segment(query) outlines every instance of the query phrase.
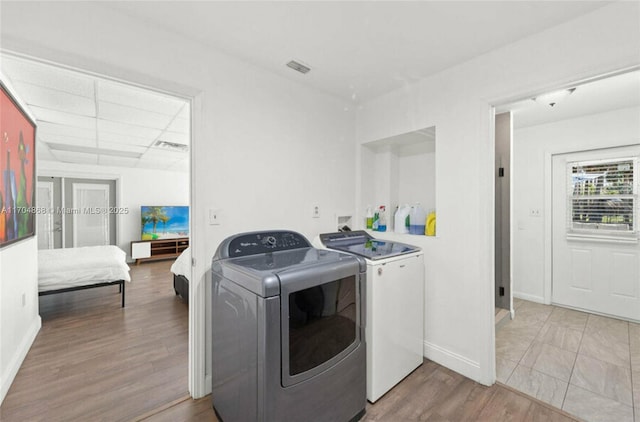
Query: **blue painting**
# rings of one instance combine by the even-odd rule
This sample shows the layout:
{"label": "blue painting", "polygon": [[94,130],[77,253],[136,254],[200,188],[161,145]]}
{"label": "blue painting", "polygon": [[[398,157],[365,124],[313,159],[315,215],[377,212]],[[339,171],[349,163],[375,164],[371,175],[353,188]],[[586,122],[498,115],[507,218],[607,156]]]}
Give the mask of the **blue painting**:
{"label": "blue painting", "polygon": [[141,206],[141,240],[148,240],[165,239],[176,238],[189,237],[189,206]]}

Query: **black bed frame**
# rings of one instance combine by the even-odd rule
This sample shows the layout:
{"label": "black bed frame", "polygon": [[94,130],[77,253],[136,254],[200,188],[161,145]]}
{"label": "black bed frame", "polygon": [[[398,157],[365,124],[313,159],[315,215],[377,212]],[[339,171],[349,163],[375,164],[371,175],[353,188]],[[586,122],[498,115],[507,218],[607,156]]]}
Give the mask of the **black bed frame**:
{"label": "black bed frame", "polygon": [[175,294],[181,297],[188,305],[189,299],[189,282],[186,276],[173,274],[173,283]]}
{"label": "black bed frame", "polygon": [[121,301],[123,307],[125,307],[125,280],[115,280],[117,281],[104,282],[88,285],[79,286],[53,290],[39,292],[38,295],[42,296],[60,293],[82,290],[99,287],[114,285],[119,285],[119,291],[122,295]]}

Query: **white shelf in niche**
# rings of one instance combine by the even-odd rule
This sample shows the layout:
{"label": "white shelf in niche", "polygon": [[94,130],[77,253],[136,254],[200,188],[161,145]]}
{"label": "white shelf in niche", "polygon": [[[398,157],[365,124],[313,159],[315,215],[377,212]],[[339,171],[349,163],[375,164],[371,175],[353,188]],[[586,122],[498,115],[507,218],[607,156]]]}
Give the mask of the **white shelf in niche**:
{"label": "white shelf in niche", "polygon": [[419,202],[426,211],[436,210],[436,130],[435,126],[407,133],[402,134],[361,144],[361,199],[362,215],[359,220],[363,221],[367,205],[376,207],[380,205],[387,205],[388,215],[391,219],[396,206],[407,203],[412,204]]}

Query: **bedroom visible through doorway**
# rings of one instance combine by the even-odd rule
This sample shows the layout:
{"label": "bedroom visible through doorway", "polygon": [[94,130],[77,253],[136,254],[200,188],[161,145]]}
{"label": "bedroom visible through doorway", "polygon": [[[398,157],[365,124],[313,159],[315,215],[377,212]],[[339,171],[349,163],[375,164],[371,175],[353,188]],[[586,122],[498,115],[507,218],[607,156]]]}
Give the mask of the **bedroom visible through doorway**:
{"label": "bedroom visible through doorway", "polygon": [[[39,250],[83,247],[97,245],[114,245],[123,251],[130,269],[131,283],[125,283],[127,294],[126,306],[122,307],[117,286],[71,291],[40,297],[39,302],[43,331],[51,332],[57,329],[62,337],[48,336],[48,340],[61,341],[61,347],[45,348],[46,362],[55,362],[52,371],[64,366],[67,377],[82,379],[83,369],[72,360],[82,352],[87,360],[94,361],[99,352],[125,359],[125,367],[135,366],[135,377],[121,376],[117,368],[103,368],[107,378],[100,388],[102,397],[114,397],[122,391],[130,391],[137,406],[131,406],[125,419],[134,419],[167,403],[189,396],[189,304],[174,291],[172,264],[177,254],[162,254],[161,259],[137,265],[131,255],[133,243],[144,241],[145,208],[185,207],[190,217],[191,193],[191,131],[192,99],[145,86],[26,57],[2,52],[3,74],[36,119],[36,165],[38,180],[36,207],[39,211],[36,236]],[[11,399],[24,393],[25,381],[32,401],[44,402],[46,393],[40,380],[22,376],[20,372],[31,373],[29,364],[40,365],[28,355],[16,378],[19,391],[7,393],[2,408],[18,404]],[[107,413],[102,401],[93,394],[82,398],[84,415]],[[157,236],[162,239],[175,233],[174,221],[167,216],[158,217]],[[191,219],[187,218],[179,232],[180,240],[189,243]],[[159,375],[170,373],[171,382],[163,382],[163,394],[153,393]],[[135,392],[143,388],[162,401],[143,401]],[[64,388],[52,377],[49,390]],[[122,419],[118,409],[110,409],[115,419]],[[190,258],[184,276],[191,278]],[[73,339],[64,336],[74,331]]]}

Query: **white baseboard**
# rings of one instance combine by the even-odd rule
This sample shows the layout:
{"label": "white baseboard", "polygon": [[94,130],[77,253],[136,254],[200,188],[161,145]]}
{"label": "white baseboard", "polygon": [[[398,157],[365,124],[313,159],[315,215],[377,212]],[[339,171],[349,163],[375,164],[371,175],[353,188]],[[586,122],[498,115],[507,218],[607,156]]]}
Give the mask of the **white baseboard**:
{"label": "white baseboard", "polygon": [[41,327],[41,318],[39,314],[30,327],[13,357],[7,369],[7,373],[2,375],[2,383],[0,386],[0,403],[1,405],[22,364]]}
{"label": "white baseboard", "polygon": [[541,304],[545,304],[544,297],[540,296],[523,293],[517,292],[513,292],[513,297],[516,298],[533,302]]}
{"label": "white baseboard", "polygon": [[424,356],[429,359],[450,369],[466,377],[478,382],[482,379],[481,374],[480,365],[476,362],[434,344],[424,341]]}

